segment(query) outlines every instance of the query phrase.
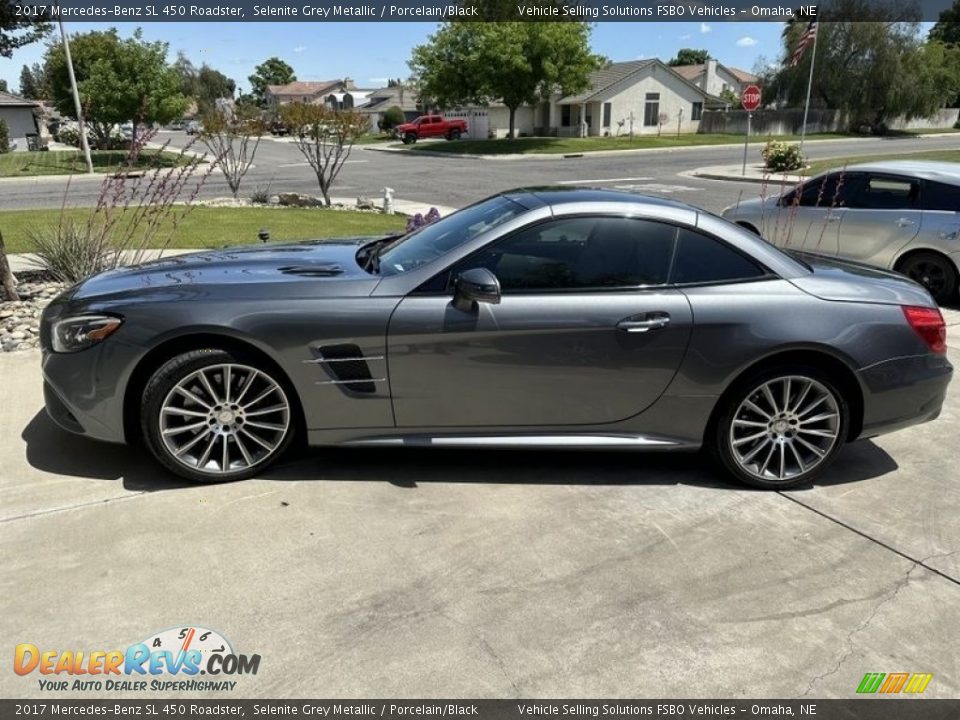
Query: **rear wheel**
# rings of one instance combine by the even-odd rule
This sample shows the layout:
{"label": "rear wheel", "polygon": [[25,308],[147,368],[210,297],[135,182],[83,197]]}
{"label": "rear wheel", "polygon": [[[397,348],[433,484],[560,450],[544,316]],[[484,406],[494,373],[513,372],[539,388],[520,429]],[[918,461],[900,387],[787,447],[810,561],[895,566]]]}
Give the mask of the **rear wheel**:
{"label": "rear wheel", "polygon": [[290,396],[274,370],[263,366],[258,360],[241,353],[212,349],[188,352],[171,359],[156,371],[145,387],[141,416],[143,435],[149,448],[159,462],[176,474],[193,481],[214,482],[244,479],[259,473],[275,461],[289,446],[295,433],[294,412]]}
{"label": "rear wheel", "polygon": [[937,253],[929,252],[912,254],[899,264],[898,271],[924,286],[935,300],[941,304],[953,299],[957,288],[957,271],[949,259]]}
{"label": "rear wheel", "polygon": [[830,376],[817,368],[797,366],[764,371],[741,381],[726,399],[714,431],[713,450],[725,470],[741,482],[764,489],[786,489],[812,480],[824,471],[842,447],[849,423],[849,405]]}
{"label": "rear wheel", "polygon": [[452,141],[460,140],[461,135],[461,131],[457,129],[453,129],[449,134],[448,139]]}

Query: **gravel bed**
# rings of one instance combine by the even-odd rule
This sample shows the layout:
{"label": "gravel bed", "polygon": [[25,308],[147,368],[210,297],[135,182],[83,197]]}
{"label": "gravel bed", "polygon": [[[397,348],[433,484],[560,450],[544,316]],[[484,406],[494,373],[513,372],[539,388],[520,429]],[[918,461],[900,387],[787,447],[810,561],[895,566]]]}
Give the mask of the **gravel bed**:
{"label": "gravel bed", "polygon": [[16,302],[0,301],[0,352],[15,352],[36,348],[39,344],[39,322],[42,311],[53,299],[65,289],[65,284],[53,281],[42,273],[30,272],[15,273],[20,301]]}

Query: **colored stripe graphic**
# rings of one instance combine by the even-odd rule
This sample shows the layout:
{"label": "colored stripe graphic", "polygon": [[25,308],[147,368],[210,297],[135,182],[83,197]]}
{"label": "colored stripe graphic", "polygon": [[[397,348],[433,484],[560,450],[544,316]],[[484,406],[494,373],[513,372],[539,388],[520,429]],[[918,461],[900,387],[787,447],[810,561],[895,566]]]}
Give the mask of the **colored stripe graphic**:
{"label": "colored stripe graphic", "polygon": [[856,693],[875,693],[885,678],[885,673],[866,673],[857,689]]}
{"label": "colored stripe graphic", "polygon": [[923,693],[934,675],[930,673],[865,673],[856,691],[859,694],[871,694],[875,693],[890,694],[906,693],[915,694]]}
{"label": "colored stripe graphic", "polygon": [[933,675],[929,673],[914,673],[911,677],[903,691],[906,693],[922,693],[932,679]]}

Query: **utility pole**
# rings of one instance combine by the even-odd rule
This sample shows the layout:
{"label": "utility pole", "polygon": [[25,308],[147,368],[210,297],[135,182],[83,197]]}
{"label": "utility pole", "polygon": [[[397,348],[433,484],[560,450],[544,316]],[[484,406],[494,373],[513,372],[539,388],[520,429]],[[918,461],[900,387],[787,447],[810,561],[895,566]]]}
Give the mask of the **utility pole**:
{"label": "utility pole", "polygon": [[65,53],[65,57],[71,86],[75,109],[78,121],[80,143],[84,154],[88,175],[94,172],[90,150],[87,138],[86,129],[72,61],[68,37],[62,20],[58,21]]}

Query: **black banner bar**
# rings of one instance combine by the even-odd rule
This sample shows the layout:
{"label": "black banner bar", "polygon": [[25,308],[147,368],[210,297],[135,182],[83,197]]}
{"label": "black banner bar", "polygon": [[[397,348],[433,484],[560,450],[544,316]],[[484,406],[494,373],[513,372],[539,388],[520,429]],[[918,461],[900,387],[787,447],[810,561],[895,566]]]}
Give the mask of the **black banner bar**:
{"label": "black banner bar", "polygon": [[487,0],[84,0],[52,0],[48,2],[25,2],[21,0],[0,0],[10,5],[14,17],[75,22],[322,22],[423,22],[453,20],[636,22],[650,21],[663,22],[783,22],[792,16],[827,21],[937,21],[941,12],[952,6],[952,0],[919,0],[915,2],[894,2],[890,0],[869,0],[861,4],[833,0],[809,4],[772,0],[526,0],[491,2]]}
{"label": "black banner bar", "polygon": [[608,718],[612,720],[700,718],[809,718],[813,720],[955,720],[960,717],[960,700],[888,699],[857,699],[844,700],[576,700],[386,700],[382,699],[354,700],[187,700],[181,699],[119,700],[0,700],[0,718],[7,720],[26,718],[112,718],[145,717],[157,720],[192,720],[206,718],[333,718],[398,720],[416,718],[448,718],[585,720],[592,718]]}

